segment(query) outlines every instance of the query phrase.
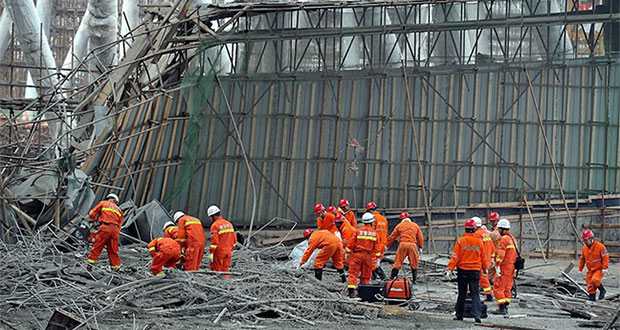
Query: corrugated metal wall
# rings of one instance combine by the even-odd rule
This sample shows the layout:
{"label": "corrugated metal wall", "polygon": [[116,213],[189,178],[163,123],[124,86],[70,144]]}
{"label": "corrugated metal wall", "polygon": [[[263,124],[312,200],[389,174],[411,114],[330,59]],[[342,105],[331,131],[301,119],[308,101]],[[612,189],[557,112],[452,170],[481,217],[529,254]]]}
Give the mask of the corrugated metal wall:
{"label": "corrugated metal wall", "polygon": [[[381,208],[419,207],[423,205],[402,69],[380,72],[356,71],[330,76],[327,72],[299,73],[294,76],[257,75],[220,77],[223,89],[213,82],[202,118],[202,129],[194,175],[190,185],[171,205],[203,218],[210,203],[221,205],[224,215],[239,225],[249,222],[252,209],[252,191],[241,150],[235,140],[224,96],[230,102],[250,160],[258,192],[257,216],[260,224],[276,216],[313,223],[312,207],[316,203],[332,204],[344,196],[357,208],[374,199]],[[433,206],[519,200],[521,189],[533,200],[535,191],[542,196],[558,191],[544,145],[533,100],[523,67],[487,66],[468,71],[432,69],[407,73],[426,184],[431,189]],[[542,113],[546,133],[565,191],[615,191],[619,180],[617,151],[619,136],[620,65],[607,62],[572,60],[559,65],[550,65],[539,62],[526,65],[536,101]],[[189,109],[182,92],[177,90],[171,98],[161,97],[125,114],[120,120],[128,129],[119,133],[121,141],[105,155],[98,180],[125,188],[124,199],[132,198],[139,205],[154,199],[164,200],[176,179],[185,147],[183,143]],[[356,155],[348,143],[354,138],[364,149]]]}

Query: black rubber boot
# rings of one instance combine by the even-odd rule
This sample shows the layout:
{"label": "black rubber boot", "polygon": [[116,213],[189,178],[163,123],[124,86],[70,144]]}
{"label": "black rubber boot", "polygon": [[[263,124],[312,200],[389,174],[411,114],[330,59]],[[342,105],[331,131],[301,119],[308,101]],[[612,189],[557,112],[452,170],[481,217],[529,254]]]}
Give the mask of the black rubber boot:
{"label": "black rubber boot", "polygon": [[348,291],[348,297],[351,298],[355,298],[355,289],[349,288]]}
{"label": "black rubber boot", "polygon": [[412,284],[416,284],[417,276],[417,269],[413,269],[411,270],[412,272]]}
{"label": "black rubber boot", "polygon": [[345,283],[346,281],[346,277],[343,269],[338,269],[337,271],[340,275],[341,283]]}
{"label": "black rubber boot", "polygon": [[606,291],[603,285],[598,286],[599,294],[598,300],[603,300],[605,297]]}
{"label": "black rubber boot", "polygon": [[314,269],[315,273],[315,278],[319,280],[320,281],[322,280],[323,270],[324,269]]}
{"label": "black rubber boot", "polygon": [[88,271],[92,271],[93,266],[90,264],[88,264],[86,268]]}
{"label": "black rubber boot", "polygon": [[397,277],[399,272],[399,269],[393,268],[392,267],[390,278],[393,279]]}
{"label": "black rubber boot", "polygon": [[591,301],[595,301],[596,299],[596,295],[595,293],[593,294],[589,294],[589,300]]}
{"label": "black rubber boot", "polygon": [[499,309],[495,311],[493,311],[490,313],[497,315],[506,315],[507,313],[507,311],[506,304],[500,304],[499,307]]}
{"label": "black rubber boot", "polygon": [[475,323],[481,323],[481,319],[479,318],[475,318]]}
{"label": "black rubber boot", "polygon": [[376,269],[377,274],[382,281],[386,279],[386,276],[384,272],[380,266]]}
{"label": "black rubber boot", "polygon": [[377,270],[373,270],[372,273],[371,278],[373,281],[377,279]]}
{"label": "black rubber boot", "polygon": [[493,301],[493,296],[491,294],[487,294],[489,295],[486,295],[486,299],[484,300],[491,302],[489,301]]}
{"label": "black rubber boot", "polygon": [[455,316],[453,319],[453,320],[458,321],[463,321],[463,317],[461,316]]}

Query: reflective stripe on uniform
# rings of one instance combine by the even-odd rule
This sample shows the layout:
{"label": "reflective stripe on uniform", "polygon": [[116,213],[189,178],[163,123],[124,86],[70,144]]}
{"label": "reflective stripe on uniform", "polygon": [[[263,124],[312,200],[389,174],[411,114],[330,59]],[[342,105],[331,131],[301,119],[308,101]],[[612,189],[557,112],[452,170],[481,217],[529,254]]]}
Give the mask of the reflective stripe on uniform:
{"label": "reflective stripe on uniform", "polygon": [[351,252],[351,251],[348,247],[344,249],[347,251],[345,252]]}
{"label": "reflective stripe on uniform", "polygon": [[504,260],[502,259],[497,259],[496,262],[501,262]]}
{"label": "reflective stripe on uniform", "polygon": [[120,212],[118,210],[111,208],[107,208],[105,207],[100,210],[105,211],[109,211],[114,213],[118,215],[119,217],[122,216]]}
{"label": "reflective stripe on uniform", "polygon": [[215,249],[217,248],[217,245],[210,245],[210,248]]}
{"label": "reflective stripe on uniform", "polygon": [[350,284],[346,286],[348,287],[346,288],[352,289],[356,289],[356,285]]}
{"label": "reflective stripe on uniform", "polygon": [[110,268],[114,270],[116,269],[120,269],[121,267],[121,265],[114,266],[116,265],[111,265]]}
{"label": "reflective stripe on uniform", "polygon": [[184,238],[182,239],[176,239],[180,242],[184,242],[187,240]]}
{"label": "reflective stripe on uniform", "polygon": [[235,231],[231,228],[228,228],[226,229],[221,230],[217,233],[220,234],[227,233],[231,233]]}
{"label": "reflective stripe on uniform", "polygon": [[488,288],[483,288],[483,292],[488,292],[492,291],[492,288],[490,287],[486,287]]}
{"label": "reflective stripe on uniform", "polygon": [[150,246],[149,251],[154,251],[155,249],[155,247],[151,247]]}
{"label": "reflective stripe on uniform", "polygon": [[155,277],[164,277],[165,275],[165,274],[163,271],[155,275]]}
{"label": "reflective stripe on uniform", "polygon": [[88,259],[87,258],[87,262],[91,264],[95,264],[96,262],[96,260]]}
{"label": "reflective stripe on uniform", "polygon": [[505,303],[510,302],[508,298],[501,298],[503,299],[499,299],[497,302],[498,304],[502,304]]}
{"label": "reflective stripe on uniform", "polygon": [[510,248],[515,249],[515,245],[511,244],[512,245],[507,245],[506,248],[508,249],[512,249]]}
{"label": "reflective stripe on uniform", "polygon": [[189,221],[185,223],[185,227],[186,226],[193,224],[201,224],[201,222],[199,221]]}
{"label": "reflective stripe on uniform", "polygon": [[381,253],[375,253],[375,256],[380,257],[381,255]]}
{"label": "reflective stripe on uniform", "polygon": [[493,240],[489,237],[485,237],[487,238],[483,238],[483,241],[491,241]]}
{"label": "reflective stripe on uniform", "polygon": [[362,239],[376,241],[377,239],[376,237],[372,236],[357,236],[357,239]]}

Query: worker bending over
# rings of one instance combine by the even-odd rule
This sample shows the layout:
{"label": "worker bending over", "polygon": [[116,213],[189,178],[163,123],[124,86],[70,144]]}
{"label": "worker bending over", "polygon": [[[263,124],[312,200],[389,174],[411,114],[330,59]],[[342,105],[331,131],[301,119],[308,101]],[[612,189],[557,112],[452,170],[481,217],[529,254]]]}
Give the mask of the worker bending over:
{"label": "worker bending over", "polygon": [[322,280],[323,267],[330,258],[341,277],[341,281],[344,283],[346,279],[343,268],[342,244],[339,238],[329,231],[327,230],[318,230],[313,232],[307,229],[304,233],[304,237],[308,240],[308,246],[300,262],[299,267],[306,263],[316,248],[321,249],[316,258],[313,267],[315,272],[315,276],[318,280]]}
{"label": "worker bending over", "polygon": [[352,237],[347,251],[349,254],[349,275],[347,288],[348,288],[350,298],[354,298],[359,276],[359,283],[366,284],[370,283],[372,274],[373,262],[381,254],[380,249],[380,245],[378,241],[377,233],[371,225],[375,220],[375,216],[371,213],[367,212],[362,217],[362,221],[364,225],[356,229],[355,233]]}
{"label": "worker bending over", "polygon": [[[228,272],[230,268],[232,253],[237,242],[237,237],[235,233],[233,224],[221,217],[221,212],[218,206],[213,205],[208,208],[207,213],[212,222],[210,229],[210,238],[211,240],[208,257],[211,261],[210,269],[214,271],[219,271]],[[226,278],[230,277],[229,275],[225,275]]]}
{"label": "worker bending over", "polygon": [[378,276],[381,280],[385,280],[386,276],[380,265],[384,254],[388,236],[388,223],[386,218],[380,214],[377,210],[377,206],[375,202],[371,201],[366,206],[367,211],[373,214],[375,218],[373,226],[377,233],[377,240],[379,247],[380,255],[377,256],[373,263],[373,270],[372,275],[373,279]]}
{"label": "worker bending over", "polygon": [[456,316],[453,320],[463,320],[465,301],[467,295],[468,289],[471,294],[472,302],[472,313],[476,323],[480,323],[481,307],[479,292],[479,277],[482,270],[484,274],[489,265],[482,240],[475,235],[476,225],[474,220],[468,219],[465,223],[465,234],[456,241],[446,273],[447,276],[457,268],[458,296],[456,306]]}
{"label": "worker bending over", "polygon": [[321,204],[316,204],[314,208],[315,213],[317,216],[317,228],[320,230],[327,230],[334,233],[338,230],[334,223],[335,215],[330,212],[326,212],[325,207]]}
{"label": "worker bending over", "polygon": [[174,239],[166,237],[159,237],[152,240],[147,246],[153,258],[153,260],[150,268],[153,274],[157,277],[164,277],[165,274],[161,267],[166,267],[171,268],[175,267],[181,256],[181,249],[179,244]]}
{"label": "worker bending over", "polygon": [[203,225],[199,219],[185,214],[181,211],[176,211],[173,217],[178,227],[178,234],[177,241],[184,250],[185,262],[185,271],[192,271],[199,270],[204,254],[206,237],[205,237]]}
{"label": "worker bending over", "polygon": [[170,238],[176,241],[177,241],[177,243],[181,249],[181,254],[180,258],[178,262],[178,268],[180,269],[184,269],[185,267],[185,257],[183,253],[183,250],[177,239],[178,239],[178,228],[173,221],[169,221],[164,224],[163,230],[164,236],[165,237]]}
{"label": "worker bending over", "polygon": [[394,229],[392,233],[388,238],[386,245],[388,249],[396,240],[400,241],[391,272],[391,278],[395,278],[397,276],[405,258],[408,258],[412,272],[412,283],[416,283],[419,258],[418,249],[420,253],[422,252],[424,241],[423,235],[420,227],[409,218],[409,214],[406,212],[402,212],[399,218],[401,221]]}
{"label": "worker bending over", "polygon": [[346,199],[341,199],[338,204],[339,208],[339,212],[343,215],[354,228],[357,228],[357,221],[356,221],[354,212],[349,208],[350,204],[348,200]]}
{"label": "worker bending over", "polygon": [[123,213],[117,205],[119,201],[118,195],[111,193],[107,195],[106,200],[100,202],[89,212],[89,216],[92,222],[98,216],[99,226],[95,235],[95,242],[87,258],[87,269],[91,270],[93,265],[95,264],[103,249],[105,247],[107,251],[111,270],[120,273],[121,261],[118,252],[119,237],[123,219]]}
{"label": "worker bending over", "polygon": [[511,291],[514,281],[515,264],[517,256],[517,246],[516,239],[510,234],[510,222],[506,219],[500,219],[497,223],[497,230],[501,236],[499,240],[498,247],[496,253],[495,279],[493,292],[499,307],[497,311],[492,312],[493,314],[506,315],[508,312],[508,307],[511,302]]}
{"label": "worker bending over", "polygon": [[596,301],[596,292],[598,288],[600,293],[598,299],[602,300],[605,296],[606,291],[602,283],[603,276],[607,273],[609,265],[609,256],[606,247],[600,242],[595,240],[593,232],[590,230],[586,230],[581,234],[585,244],[582,249],[582,253],[579,264],[579,272],[582,273],[585,265],[588,270],[586,276],[587,290],[591,301]]}
{"label": "worker bending over", "polygon": [[[495,247],[491,237],[491,232],[486,229],[482,227],[482,220],[478,217],[471,218],[474,220],[477,228],[475,234],[479,238],[481,239],[485,248],[486,259],[490,261],[489,269],[490,268],[494,267]],[[479,283],[480,287],[483,291],[483,293],[486,297],[486,301],[492,301],[492,287],[488,277],[488,269],[481,270]]]}

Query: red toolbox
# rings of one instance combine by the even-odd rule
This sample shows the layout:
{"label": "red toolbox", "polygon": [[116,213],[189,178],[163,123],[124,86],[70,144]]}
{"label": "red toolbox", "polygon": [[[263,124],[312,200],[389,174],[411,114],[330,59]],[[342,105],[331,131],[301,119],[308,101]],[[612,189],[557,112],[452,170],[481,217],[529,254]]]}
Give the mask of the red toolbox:
{"label": "red toolbox", "polygon": [[393,303],[398,304],[410,300],[412,296],[410,280],[405,277],[397,277],[386,282],[383,291],[383,296],[385,301],[389,303]]}

